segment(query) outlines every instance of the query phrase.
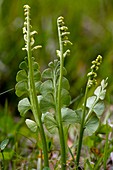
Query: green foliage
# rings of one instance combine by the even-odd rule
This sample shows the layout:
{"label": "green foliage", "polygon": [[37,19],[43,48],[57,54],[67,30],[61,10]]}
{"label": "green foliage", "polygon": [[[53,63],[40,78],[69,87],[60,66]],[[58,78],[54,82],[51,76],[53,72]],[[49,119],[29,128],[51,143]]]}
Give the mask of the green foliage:
{"label": "green foliage", "polygon": [[[105,106],[103,101],[105,97],[107,84],[107,79],[101,81],[101,85],[96,88],[94,92],[95,95],[92,96],[87,98],[86,105],[87,109],[85,115],[86,115],[84,120],[84,124],[85,130],[89,136],[90,135],[91,135],[98,129],[99,125],[100,118],[105,109]],[[77,123],[81,124],[82,120],[83,110],[82,108],[80,109],[75,111],[76,115],[76,116],[72,118],[75,123]],[[75,118],[76,118],[76,120],[74,120]]]}
{"label": "green foliage", "polygon": [[[43,113],[47,112],[51,109],[55,109],[54,110],[55,113],[57,99],[58,95],[58,90],[59,76],[60,64],[58,60],[54,60],[54,62],[51,62],[48,64],[49,68],[43,71],[42,74],[42,78],[47,80],[43,82],[40,87],[40,92],[42,95],[42,97],[40,101],[40,106],[41,110]],[[61,107],[63,107],[69,105],[70,103],[71,98],[68,91],[70,87],[69,84],[68,80],[64,77],[63,76],[62,82],[61,99]],[[63,75],[67,74],[66,73],[66,71],[64,67],[63,69]]]}
{"label": "green foliage", "polygon": [[97,129],[99,125],[99,121],[97,117],[97,116],[92,114],[92,115],[88,120],[85,125],[85,131],[86,131],[88,135],[92,135]]}
{"label": "green foliage", "polygon": [[102,100],[104,100],[106,92],[106,89],[105,89],[107,86],[107,78],[106,80],[102,80],[101,82],[101,86],[98,86],[94,92],[95,96],[93,96],[88,98],[86,103],[86,107],[89,108],[89,112],[88,110],[86,121],[87,121],[89,115],[90,118],[91,113],[94,112],[98,118],[101,116],[105,108],[104,104]]}
{"label": "green foliage", "polygon": [[58,126],[57,122],[54,117],[52,113],[46,112],[43,116],[43,121],[47,129],[51,134],[55,134],[57,130]]}
{"label": "green foliage", "polygon": [[[22,61],[19,67],[21,70],[17,73],[16,80],[18,82],[15,87],[16,91],[16,95],[19,97],[23,96],[24,95],[28,96],[29,92],[29,87],[28,83],[29,75],[28,71],[29,71],[27,59],[25,57],[25,61]],[[32,58],[32,66],[34,70],[33,70],[35,85],[36,91],[38,95],[39,90],[39,87],[41,82],[40,81],[41,77],[38,64],[39,63],[35,62],[34,58]]]}
{"label": "green foliage", "polygon": [[30,119],[26,119],[26,121],[25,122],[28,127],[32,132],[36,132],[37,130],[37,125],[35,121],[34,123],[34,121]]}
{"label": "green foliage", "polygon": [[4,159],[6,161],[11,161],[13,159],[14,155],[14,151],[11,149],[6,149],[3,151],[3,157],[2,154],[0,152],[0,160],[1,158],[2,160],[4,155]]}
{"label": "green foliage", "polygon": [[25,116],[26,112],[31,109],[31,106],[29,101],[28,98],[23,98],[25,99],[20,100],[18,104],[18,109],[21,115],[21,116]]}
{"label": "green foliage", "polygon": [[62,108],[61,110],[62,118],[63,123],[67,126],[72,125],[76,123],[77,123],[76,116],[75,118],[76,114],[75,116],[75,111],[71,110],[73,109],[66,108]]}
{"label": "green foliage", "polygon": [[5,149],[9,142],[9,139],[6,139],[2,141],[0,145],[0,149],[3,153],[4,148]]}
{"label": "green foliage", "polygon": [[[109,135],[112,130],[112,129],[107,123],[105,124],[101,124],[96,132],[97,133],[95,133],[91,136],[86,138],[85,141],[86,145],[90,147],[92,151],[92,157],[90,154],[90,159],[95,159],[95,163],[93,163],[89,160],[86,160],[86,163],[91,170],[92,168],[97,170],[98,169],[102,169],[100,168],[106,169],[107,164],[106,160],[107,162],[110,152],[111,149],[109,148],[110,144],[110,140],[108,138],[108,133]],[[100,150],[94,146],[98,146],[101,143],[103,142],[101,141],[105,142],[104,148],[103,149],[101,144]],[[106,136],[105,140],[102,139],[102,134],[106,135]],[[87,165],[86,168],[87,170]]]}
{"label": "green foliage", "polygon": [[4,157],[4,152],[3,154],[4,150],[8,144],[9,140],[10,139],[7,139],[3,140],[0,144],[0,150],[2,155],[2,159],[3,159],[1,163],[1,169],[4,170],[4,162],[5,158]]}
{"label": "green foliage", "polygon": [[45,168],[42,169],[44,170],[50,170],[50,168],[49,167],[45,167]]}

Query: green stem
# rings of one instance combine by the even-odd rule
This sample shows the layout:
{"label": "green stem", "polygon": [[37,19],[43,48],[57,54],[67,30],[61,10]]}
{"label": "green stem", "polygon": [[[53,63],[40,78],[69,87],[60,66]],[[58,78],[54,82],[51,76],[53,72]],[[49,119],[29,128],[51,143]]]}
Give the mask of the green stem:
{"label": "green stem", "polygon": [[88,85],[86,88],[84,100],[83,112],[82,117],[80,129],[79,141],[78,144],[77,151],[76,164],[76,170],[78,170],[79,164],[80,155],[81,151],[83,137],[84,131],[85,126],[84,128],[85,116],[86,116],[85,112],[86,114],[86,106],[87,96],[89,88]]}
{"label": "green stem", "polygon": [[100,169],[100,165],[102,165],[102,161],[103,157],[101,156],[98,160],[94,168],[94,170],[99,170]]}
{"label": "green stem", "polygon": [[57,105],[58,103],[57,107],[58,119],[59,135],[60,140],[61,154],[61,162],[62,170],[65,170],[66,168],[66,155],[65,142],[64,133],[62,121],[61,110],[61,94],[62,86],[63,70],[64,61],[63,52],[63,46],[61,38],[59,24],[58,26],[58,34],[59,38],[60,50],[61,54],[60,59],[60,75],[59,79],[58,92],[58,98],[57,103],[58,101]]}
{"label": "green stem", "polygon": [[44,158],[44,165],[45,167],[49,167],[48,155],[47,146],[45,134],[43,126],[41,120],[41,115],[39,106],[36,92],[34,78],[32,60],[32,54],[30,42],[31,41],[30,38],[30,20],[29,15],[28,13],[27,20],[27,47],[28,61],[29,71],[28,82],[30,99],[33,112],[34,117],[38,126],[39,126],[40,133],[42,141],[43,148]]}
{"label": "green stem", "polygon": [[74,156],[69,146],[68,149],[74,163],[75,162],[76,164]]}
{"label": "green stem", "polygon": [[3,160],[1,163],[1,170],[4,170],[4,155],[2,150],[1,152],[2,156],[2,160]]}
{"label": "green stem", "polygon": [[[106,163],[108,158],[108,154],[109,142],[108,140],[109,136],[109,131],[107,129],[106,136],[106,140],[105,144],[104,153],[103,164],[104,170],[106,170]],[[106,123],[106,127],[108,128],[108,123]]]}

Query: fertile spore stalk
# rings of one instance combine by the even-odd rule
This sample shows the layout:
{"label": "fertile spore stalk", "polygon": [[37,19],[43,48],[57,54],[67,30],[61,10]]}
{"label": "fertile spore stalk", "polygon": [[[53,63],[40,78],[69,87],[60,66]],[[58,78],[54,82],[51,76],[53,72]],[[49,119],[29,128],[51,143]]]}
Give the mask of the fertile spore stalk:
{"label": "fertile spore stalk", "polygon": [[61,109],[61,94],[62,86],[63,70],[64,62],[64,58],[67,53],[69,53],[69,50],[67,50],[64,54],[63,46],[68,44],[68,43],[72,44],[71,43],[68,39],[67,35],[71,33],[66,31],[69,29],[64,25],[64,18],[62,16],[57,19],[58,32],[59,42],[60,50],[56,52],[58,52],[58,54],[59,58],[60,56],[60,74],[58,87],[58,91],[57,108],[58,124],[59,136],[60,140],[61,152],[61,162],[62,170],[65,170],[66,168],[66,149],[65,144],[64,131],[62,122]]}
{"label": "fertile spore stalk", "polygon": [[33,70],[33,65],[32,52],[35,48],[36,49],[41,47],[39,46],[32,47],[34,43],[34,40],[33,35],[37,32],[35,31],[31,32],[30,17],[30,7],[27,5],[24,6],[25,16],[26,16],[25,19],[23,31],[24,35],[25,44],[25,48],[22,49],[27,51],[28,61],[28,87],[29,95],[31,106],[35,120],[39,129],[42,141],[43,146],[44,160],[44,165],[45,167],[49,167],[48,158],[47,146],[46,139],[43,126],[41,120],[41,114],[38,101],[35,87],[34,75]]}

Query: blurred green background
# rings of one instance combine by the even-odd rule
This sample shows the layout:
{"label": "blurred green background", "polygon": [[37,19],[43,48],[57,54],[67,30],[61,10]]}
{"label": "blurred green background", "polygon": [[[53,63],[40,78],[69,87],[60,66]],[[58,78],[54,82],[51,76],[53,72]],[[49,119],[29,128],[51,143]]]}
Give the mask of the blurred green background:
{"label": "blurred green background", "polygon": [[[110,103],[113,102],[113,64],[113,0],[55,0],[57,1],[49,0],[36,0],[38,1],[30,0],[9,0],[0,0],[0,93],[1,93],[9,89],[14,88],[16,82],[15,79],[16,74],[19,69],[19,63],[22,61],[26,54],[25,52],[21,50],[24,45],[23,35],[22,30],[24,20],[23,9],[23,5],[27,3],[31,6],[31,23],[33,27],[33,30],[37,30],[39,34],[35,37],[36,43],[44,47],[34,52],[35,59],[39,62],[41,70],[47,67],[48,62],[56,58],[56,49],[59,49],[58,42],[56,20],[58,16],[63,15],[65,18],[65,22],[68,27],[70,32],[70,39],[73,44],[74,45],[70,47],[71,51],[71,55],[66,58],[65,65],[68,72],[67,76],[69,79],[71,87],[70,91],[72,95],[72,98],[77,97],[81,92],[85,85],[87,72],[88,72],[91,65],[91,61],[96,58],[98,54],[103,55],[103,63],[99,72],[98,80],[101,80],[103,78],[109,77],[109,82],[108,93],[107,97]],[[1,95],[0,96],[0,107],[4,106],[5,100],[8,99],[9,105],[13,112],[15,112],[15,107],[17,110],[17,105],[18,99],[14,91]]]}

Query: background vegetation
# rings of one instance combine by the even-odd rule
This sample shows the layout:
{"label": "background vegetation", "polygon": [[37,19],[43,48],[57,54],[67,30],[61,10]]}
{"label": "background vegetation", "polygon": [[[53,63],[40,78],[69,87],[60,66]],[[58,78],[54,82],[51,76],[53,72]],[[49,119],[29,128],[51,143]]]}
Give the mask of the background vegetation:
{"label": "background vegetation", "polygon": [[[107,93],[108,93],[106,100],[108,104],[113,103],[113,77],[112,79],[113,71],[113,0],[81,0],[77,1],[73,0],[59,0],[55,1],[49,0],[36,0],[38,1],[31,0],[25,1],[27,0],[10,0],[10,2],[7,0],[0,0],[0,93],[10,89],[14,88],[16,83],[15,77],[18,70],[19,63],[23,60],[23,56],[25,56],[25,52],[21,50],[24,45],[23,35],[22,30],[24,20],[23,11],[23,5],[27,3],[32,7],[31,13],[32,23],[34,30],[37,30],[39,34],[36,38],[36,43],[41,44],[43,48],[33,53],[40,65],[42,70],[47,66],[48,62],[56,58],[56,49],[58,49],[58,42],[57,33],[56,20],[58,16],[63,15],[68,26],[70,33],[70,39],[73,44],[71,48],[71,54],[68,58],[67,56],[65,64],[67,69],[68,74],[67,76],[70,82],[71,88],[71,93],[73,98],[77,97],[84,89],[86,78],[87,73],[93,59],[99,54],[103,56],[103,63],[100,69],[98,78],[100,79],[104,78],[109,77],[109,84]],[[2,95],[0,95],[0,130],[2,133],[4,129],[4,135],[0,137],[0,142],[8,132],[9,135],[10,133],[14,134],[14,119],[6,115],[19,115],[17,108],[18,100],[14,90],[10,92]],[[2,122],[6,120],[10,122],[5,129],[3,128],[4,126]],[[8,106],[7,107],[6,98],[8,102]]]}
{"label": "background vegetation", "polygon": [[[56,57],[56,49],[58,49],[58,43],[56,25],[56,19],[59,15],[63,15],[68,24],[70,32],[71,30],[70,38],[73,43],[71,51],[71,56],[67,58],[66,62],[66,66],[71,85],[71,91],[74,97],[79,93],[84,84],[86,72],[90,65],[90,62],[100,53],[103,57],[103,66],[101,67],[100,76],[101,78],[109,76],[109,89],[112,95],[113,87],[112,78],[113,68],[112,70],[113,59],[113,0],[91,0],[93,1],[85,0],[80,0],[79,2],[74,0],[61,0],[63,1],[57,0],[54,4],[52,0],[41,1],[43,0],[38,0],[37,2],[29,0],[28,2],[32,9],[31,14],[32,18],[32,22],[35,28],[40,34],[36,37],[36,41],[44,47],[40,50],[34,53],[34,55],[37,59],[41,65],[41,69],[45,68],[48,62],[52,59]],[[22,33],[23,21],[23,6],[27,2],[24,0],[19,1],[10,0],[10,6],[7,0],[1,0],[0,3],[0,61],[0,93],[15,86],[15,76],[18,69],[18,65],[22,59],[25,54],[21,49],[24,45],[23,37]],[[16,97],[13,90],[12,92],[5,95],[0,96],[0,104],[3,104],[7,96],[12,108],[15,106],[15,102]],[[109,96],[111,101],[111,97]]]}

